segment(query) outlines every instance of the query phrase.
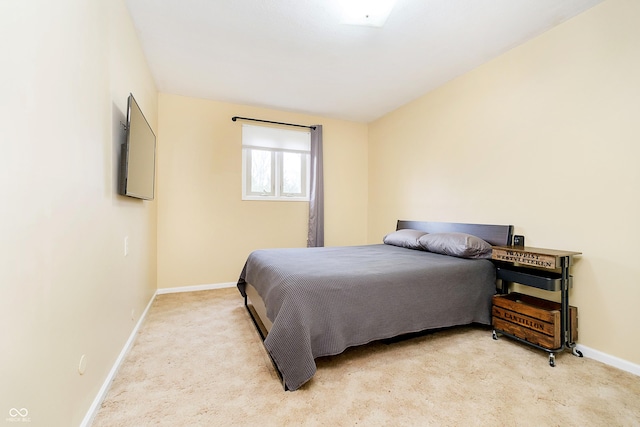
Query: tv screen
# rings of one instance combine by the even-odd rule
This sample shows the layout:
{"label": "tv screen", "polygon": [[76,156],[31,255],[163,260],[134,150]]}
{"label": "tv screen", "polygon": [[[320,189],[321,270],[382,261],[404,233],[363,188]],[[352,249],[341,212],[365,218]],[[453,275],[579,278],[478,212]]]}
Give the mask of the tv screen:
{"label": "tv screen", "polygon": [[154,199],[155,164],[156,137],[132,94],[130,94],[128,100],[126,132],[126,140],[122,145],[119,193],[126,196],[148,200]]}

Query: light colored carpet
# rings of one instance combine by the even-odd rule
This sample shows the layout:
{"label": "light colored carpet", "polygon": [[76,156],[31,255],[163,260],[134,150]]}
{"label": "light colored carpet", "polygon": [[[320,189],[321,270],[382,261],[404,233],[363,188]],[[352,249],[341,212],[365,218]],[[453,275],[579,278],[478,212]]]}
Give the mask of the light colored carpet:
{"label": "light colored carpet", "polygon": [[504,338],[492,340],[490,329],[482,327],[460,327],[436,332],[392,344],[376,343],[350,349],[337,356],[317,359],[318,371],[312,380],[295,392],[284,392],[236,288],[157,296],[132,348],[123,363],[94,421],[93,426],[224,426],[238,425],[379,426],[640,426],[640,378],[587,358],[578,358],[567,352],[557,356],[555,369],[549,366],[546,353]]}

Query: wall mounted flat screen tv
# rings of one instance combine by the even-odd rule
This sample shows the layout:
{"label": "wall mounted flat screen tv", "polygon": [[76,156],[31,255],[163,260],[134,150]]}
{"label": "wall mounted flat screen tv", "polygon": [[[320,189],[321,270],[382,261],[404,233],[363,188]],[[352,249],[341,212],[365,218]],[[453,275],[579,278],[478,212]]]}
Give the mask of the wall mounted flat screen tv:
{"label": "wall mounted flat screen tv", "polygon": [[122,143],[119,180],[119,194],[140,199],[154,200],[156,137],[153,131],[132,94],[129,94],[128,101],[126,131],[126,140]]}

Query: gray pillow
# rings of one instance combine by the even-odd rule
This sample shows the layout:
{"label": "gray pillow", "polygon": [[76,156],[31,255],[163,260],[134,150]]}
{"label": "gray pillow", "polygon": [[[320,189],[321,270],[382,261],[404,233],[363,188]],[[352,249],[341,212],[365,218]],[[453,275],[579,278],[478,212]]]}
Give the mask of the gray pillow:
{"label": "gray pillow", "polygon": [[483,258],[491,258],[492,248],[490,244],[478,237],[464,233],[449,232],[451,233],[434,233],[421,236],[418,241],[421,246],[427,251],[442,254],[465,258],[470,258],[474,259]]}
{"label": "gray pillow", "polygon": [[417,249],[421,250],[423,249],[418,240],[421,237],[428,233],[422,231],[411,229],[403,229],[387,234],[383,239],[384,244],[392,245],[412,249]]}

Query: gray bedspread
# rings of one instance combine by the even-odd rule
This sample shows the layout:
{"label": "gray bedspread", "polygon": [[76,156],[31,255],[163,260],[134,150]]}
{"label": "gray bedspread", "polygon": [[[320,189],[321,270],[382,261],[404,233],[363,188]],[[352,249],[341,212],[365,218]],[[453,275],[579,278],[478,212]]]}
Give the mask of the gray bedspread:
{"label": "gray bedspread", "polygon": [[348,347],[422,330],[474,323],[491,324],[491,298],[495,291],[495,268],[489,260],[471,260],[381,244],[363,246],[258,250],[250,254],[238,281],[238,290],[245,297],[245,283],[253,285],[266,305],[267,315],[274,324],[263,343],[280,371],[288,389],[297,390],[317,372],[314,358],[342,353]]}

